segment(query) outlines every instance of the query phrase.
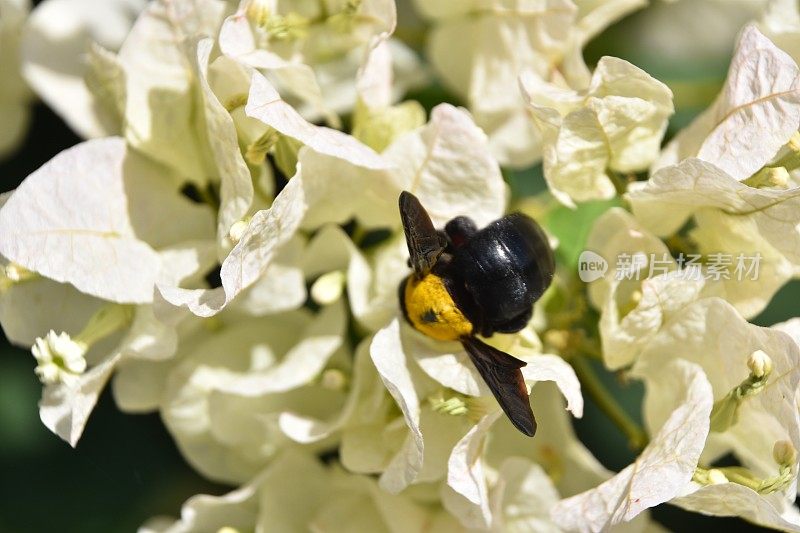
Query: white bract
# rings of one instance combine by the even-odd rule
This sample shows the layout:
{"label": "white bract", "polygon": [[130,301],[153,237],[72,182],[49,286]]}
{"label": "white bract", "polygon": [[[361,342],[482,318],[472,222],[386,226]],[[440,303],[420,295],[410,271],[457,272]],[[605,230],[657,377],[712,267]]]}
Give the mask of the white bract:
{"label": "white bract", "polygon": [[[777,189],[752,187],[736,180],[714,165],[695,158],[690,158],[674,166],[665,167],[656,172],[645,186],[628,194],[634,214],[645,228],[660,236],[675,234],[688,220],[693,220],[697,226],[688,233],[697,246],[696,252],[708,259],[711,254],[726,254],[731,257],[727,283],[724,283],[725,297],[737,306],[745,316],[753,316],[765,307],[774,293],[793,275],[800,260],[800,231],[797,226],[795,213],[800,203],[800,189]],[[758,257],[757,271],[736,273],[738,256],[753,258]]]}
{"label": "white bract", "polygon": [[3,126],[0,136],[0,159],[12,152],[18,146],[27,130],[29,119],[29,91],[21,76],[19,55],[21,35],[30,9],[30,0],[3,0],[0,4],[0,68],[3,73],[0,83],[0,122]]}
{"label": "white bract", "polygon": [[635,462],[598,487],[564,500],[554,507],[551,514],[554,521],[565,529],[587,531],[603,531],[615,524],[632,519],[647,508],[670,500],[681,493],[691,481],[709,430],[708,418],[711,412],[713,400],[711,386],[699,366],[684,361],[674,360],[666,365],[673,371],[672,394],[676,400],[677,406],[662,423],[648,445]]}
{"label": "white bract", "polygon": [[[800,529],[800,520],[789,518],[796,492],[797,457],[773,453],[776,447],[799,449],[800,427],[795,396],[800,380],[800,350],[789,336],[777,330],[750,325],[728,304],[718,298],[707,298],[688,306],[659,332],[643,351],[634,372],[644,378],[648,389],[644,407],[645,421],[650,428],[659,427],[668,415],[670,407],[680,401],[667,383],[669,370],[663,366],[668,354],[680,346],[680,357],[701,366],[711,384],[715,405],[711,418],[711,429],[700,461],[706,466],[727,453],[733,453],[749,473],[744,487],[727,487],[740,481],[732,476],[730,483],[705,487],[696,483],[684,490],[676,504],[711,514],[741,516],[770,527],[787,527],[779,515],[793,522],[792,529]],[[736,499],[748,500],[752,503],[741,507],[729,504],[725,493]],[[786,476],[779,474],[780,462],[788,459]]]}
{"label": "white bract", "polygon": [[350,474],[338,467],[327,467],[310,455],[288,451],[279,457],[251,481],[239,489],[218,497],[202,495],[194,496],[184,504],[179,521],[160,516],[152,519],[140,529],[140,533],[199,533],[203,531],[218,531],[222,533],[238,531],[264,531],[269,530],[298,531],[303,530],[341,532],[353,530],[391,532],[456,531],[454,520],[439,507],[425,502],[423,498],[390,495],[380,490],[374,480],[368,477]]}
{"label": "white bract", "polygon": [[657,158],[668,117],[673,113],[672,94],[668,87],[626,61],[611,57],[604,57],[599,62],[587,87],[579,91],[563,88],[545,81],[533,71],[523,71],[520,81],[523,93],[530,106],[532,119],[541,136],[545,177],[554,196],[565,205],[574,206],[574,202],[612,198],[616,193],[615,181],[623,179],[611,174],[637,172],[645,169]]}
{"label": "white bract", "polygon": [[596,221],[587,241],[587,249],[595,251],[609,263],[609,270],[604,277],[593,282],[588,287],[589,300],[601,311],[600,330],[604,362],[609,369],[618,369],[634,362],[640,350],[658,330],[686,305],[698,298],[705,287],[701,271],[688,268],[678,271],[678,266],[663,242],[642,228],[630,214],[620,208],[612,208]]}
{"label": "white bract", "polygon": [[540,157],[540,136],[529,120],[521,94],[513,89],[522,71],[531,70],[544,81],[582,89],[588,84],[589,74],[581,56],[583,46],[595,35],[619,18],[645,4],[638,0],[577,1],[567,0],[508,1],[480,0],[465,2],[431,2],[420,0],[416,4],[421,13],[435,23],[428,47],[432,63],[447,86],[466,101],[477,122],[489,134],[492,151],[503,164],[519,167],[528,166]]}
{"label": "white bract", "polygon": [[668,144],[653,170],[676,164],[688,158],[695,157],[714,165],[737,181],[744,181],[769,162],[797,131],[800,123],[800,71],[792,58],[776,46],[753,26],[749,25],[743,30],[723,89],[712,106],[681,132]]}
{"label": "white bract", "polygon": [[[100,86],[91,84],[100,79],[91,77],[100,65],[94,62],[100,60],[100,48],[115,51],[119,49],[131,29],[135,17],[145,6],[146,0],[109,0],[98,3],[92,0],[45,0],[33,10],[22,34],[21,55],[23,72],[27,82],[40,98],[59,114],[76,133],[85,138],[119,134],[119,120],[107,106],[110,102],[103,100],[103,96],[96,91]],[[102,76],[110,76],[107,71]]]}
{"label": "white bract", "polygon": [[162,417],[184,455],[193,466],[210,478],[233,483],[246,481],[276,453],[291,443],[279,428],[279,418],[284,411],[322,419],[336,415],[346,399],[343,391],[325,386],[319,379],[327,367],[350,375],[347,353],[343,348],[344,310],[342,304],[332,304],[314,316],[301,310],[275,315],[268,320],[227,317],[226,312],[219,316],[220,329],[193,336],[196,341],[187,343],[177,354],[179,362],[169,369],[159,403]]}
{"label": "white bract", "polygon": [[47,278],[71,284],[84,293],[117,303],[150,303],[157,282],[175,284],[201,270],[207,261],[207,240],[214,235],[210,210],[186,200],[164,176],[165,169],[129,149],[121,138],[86,141],[62,153],[26,179],[0,210],[0,253],[7,259]]}
{"label": "white bract", "polygon": [[[210,316],[220,311],[240,292],[261,277],[280,247],[290,240],[300,228],[316,228],[329,223],[343,223],[353,217],[366,227],[399,227],[399,217],[395,205],[400,191],[405,189],[417,194],[429,208],[435,223],[440,226],[457,214],[470,213],[480,226],[500,217],[505,203],[505,188],[497,163],[487,151],[485,137],[465,112],[446,104],[435,108],[428,124],[399,137],[383,154],[379,155],[355,139],[335,130],[310,124],[282,99],[265,78],[255,74],[246,111],[248,115],[306,146],[298,153],[298,172],[276,198],[271,207],[255,214],[239,241],[222,263],[221,275],[222,287],[211,290],[191,290],[159,285],[160,294],[171,304],[185,306],[198,316]],[[451,190],[449,196],[441,197],[441,191]]]}
{"label": "white bract", "polygon": [[348,112],[355,107],[358,95],[357,84],[370,51],[384,42],[394,68],[397,82],[390,88],[392,101],[399,98],[405,90],[423,80],[416,57],[402,42],[390,38],[396,26],[395,6],[393,0],[367,0],[355,2],[340,1],[321,4],[284,2],[275,0],[243,0],[237,12],[225,20],[220,35],[220,44],[223,54],[265,74],[281,93],[286,96],[304,117],[310,120],[324,118],[333,126],[339,122],[335,114]]}

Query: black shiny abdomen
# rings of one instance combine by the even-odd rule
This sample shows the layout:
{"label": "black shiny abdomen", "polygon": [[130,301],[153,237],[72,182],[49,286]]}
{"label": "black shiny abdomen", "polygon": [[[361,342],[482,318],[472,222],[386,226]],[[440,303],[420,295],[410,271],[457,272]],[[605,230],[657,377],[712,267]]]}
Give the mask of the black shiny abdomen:
{"label": "black shiny abdomen", "polygon": [[449,223],[446,229],[452,243],[448,250],[451,259],[443,262],[438,270],[447,283],[448,289],[460,309],[473,324],[477,333],[488,337],[496,332],[510,333],[521,330],[531,318],[533,304],[538,299],[551,283],[554,271],[554,259],[546,236],[539,226],[529,217],[516,213],[502,218],[477,231],[462,216]]}

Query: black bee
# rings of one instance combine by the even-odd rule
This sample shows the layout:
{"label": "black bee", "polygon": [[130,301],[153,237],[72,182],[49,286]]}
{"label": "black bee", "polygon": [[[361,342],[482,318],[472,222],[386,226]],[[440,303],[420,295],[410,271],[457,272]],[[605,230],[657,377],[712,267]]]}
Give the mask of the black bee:
{"label": "black bee", "polygon": [[450,220],[443,231],[435,229],[425,209],[413,194],[403,191],[399,199],[399,207],[410,256],[409,262],[414,272],[400,284],[400,301],[404,316],[415,329],[434,339],[461,342],[480,374],[515,427],[528,436],[535,435],[536,424],[520,368],[526,363],[481,341],[476,335],[488,337],[497,332],[512,333],[523,329],[531,318],[533,306],[550,284],[554,273],[554,258],[546,236],[534,219],[518,213],[504,216],[480,230],[470,218],[462,216]]}

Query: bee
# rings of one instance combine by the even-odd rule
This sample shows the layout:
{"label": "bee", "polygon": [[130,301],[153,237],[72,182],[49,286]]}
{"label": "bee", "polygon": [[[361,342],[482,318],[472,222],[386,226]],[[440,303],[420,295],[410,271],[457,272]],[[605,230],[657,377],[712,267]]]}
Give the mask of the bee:
{"label": "bee", "polygon": [[554,272],[554,257],[547,238],[540,226],[528,216],[518,213],[507,215],[479,230],[473,220],[463,215],[448,221],[443,231],[435,228],[430,217],[416,196],[403,190],[399,198],[399,209],[410,256],[409,264],[414,271],[400,283],[399,294],[403,315],[413,328],[431,338],[444,341],[460,341],[481,376],[514,426],[524,434],[532,437],[536,430],[536,422],[530,404],[521,369],[526,363],[480,340],[477,336],[490,337],[495,333],[512,333],[523,329],[531,319],[534,303],[550,285]]}

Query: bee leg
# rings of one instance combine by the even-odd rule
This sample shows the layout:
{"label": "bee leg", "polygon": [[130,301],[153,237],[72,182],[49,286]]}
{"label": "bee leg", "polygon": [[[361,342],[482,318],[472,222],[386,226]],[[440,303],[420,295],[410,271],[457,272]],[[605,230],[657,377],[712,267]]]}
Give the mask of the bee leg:
{"label": "bee leg", "polygon": [[515,317],[500,324],[494,325],[494,332],[503,333],[514,333],[519,331],[526,327],[532,316],[533,306],[526,311]]}

